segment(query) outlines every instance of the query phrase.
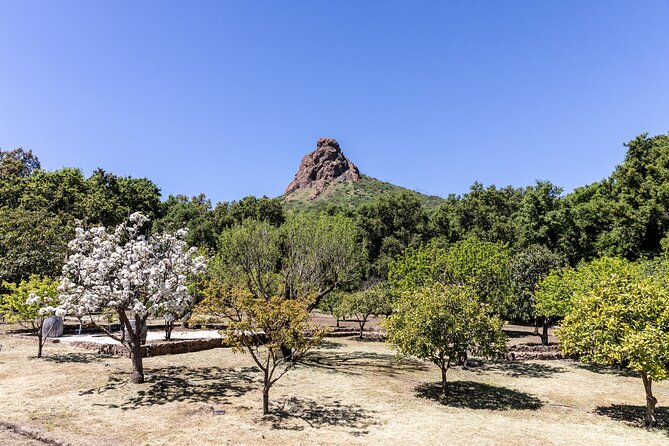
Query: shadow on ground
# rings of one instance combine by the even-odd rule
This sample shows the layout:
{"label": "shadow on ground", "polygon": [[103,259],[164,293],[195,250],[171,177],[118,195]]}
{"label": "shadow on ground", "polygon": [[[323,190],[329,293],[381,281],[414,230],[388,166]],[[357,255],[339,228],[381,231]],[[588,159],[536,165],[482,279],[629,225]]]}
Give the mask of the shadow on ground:
{"label": "shadow on ground", "polygon": [[327,401],[320,403],[314,401],[293,397],[286,400],[281,400],[272,405],[272,413],[266,418],[272,421],[272,429],[303,430],[304,426],[294,422],[300,420],[313,428],[332,427],[341,427],[349,429],[349,433],[356,436],[367,435],[369,426],[381,424],[372,415],[376,412],[366,410],[357,405],[346,405],[337,400]]}
{"label": "shadow on ground", "polygon": [[533,332],[532,332],[510,329],[504,328],[506,329],[502,329],[508,338],[520,338],[531,337],[536,336],[538,339],[538,335],[533,334]]}
{"label": "shadow on ground", "polygon": [[563,367],[558,367],[539,363],[527,362],[509,362],[501,361],[499,362],[482,362],[481,364],[469,369],[477,372],[490,372],[504,374],[516,378],[526,377],[535,378],[549,378],[556,374],[565,372],[567,370]]}
{"label": "shadow on ground", "polygon": [[596,365],[597,364],[580,363],[576,363],[577,367],[594,373],[615,375],[623,377],[640,377],[639,373],[628,369]]}
{"label": "shadow on ground", "polygon": [[[147,378],[143,388],[127,401],[120,404],[105,404],[106,407],[127,410],[156,405],[162,405],[174,402],[181,402],[223,404],[229,403],[230,398],[240,397],[247,392],[257,388],[257,368],[252,367],[236,370],[217,367],[203,368],[191,368],[182,366],[145,370]],[[102,387],[80,392],[80,395],[98,394],[119,389],[129,383],[128,379],[112,375],[107,385]]]}
{"label": "shadow on ground", "polygon": [[410,372],[425,371],[430,368],[427,364],[416,360],[408,359],[398,359],[397,356],[390,354],[382,354],[370,352],[338,352],[317,350],[311,352],[300,361],[302,366],[313,367],[329,370],[339,373],[344,373],[352,375],[358,375],[377,374],[387,376],[394,376],[404,372]]}
{"label": "shadow on ground", "polygon": [[539,410],[543,405],[542,401],[532,395],[516,390],[469,381],[456,381],[448,383],[447,394],[443,393],[441,383],[427,383],[416,387],[416,396],[436,401],[443,405],[457,408],[480,409],[497,410],[501,411],[508,410]]}
{"label": "shadow on ground", "polygon": [[[608,406],[600,406],[595,409],[595,413],[599,415],[606,416],[614,420],[624,422],[639,427],[644,427],[645,406],[637,405],[627,405],[615,404]],[[669,436],[669,408],[663,407],[656,407],[656,418],[657,424],[655,428]]]}
{"label": "shadow on ground", "polygon": [[343,348],[343,344],[335,342],[324,340],[322,340],[318,345],[318,349],[321,350],[335,350]]}
{"label": "shadow on ground", "polygon": [[50,362],[61,363],[87,363],[98,362],[103,359],[110,358],[112,356],[101,355],[93,353],[68,353],[66,354],[59,354],[44,356],[43,359]]}

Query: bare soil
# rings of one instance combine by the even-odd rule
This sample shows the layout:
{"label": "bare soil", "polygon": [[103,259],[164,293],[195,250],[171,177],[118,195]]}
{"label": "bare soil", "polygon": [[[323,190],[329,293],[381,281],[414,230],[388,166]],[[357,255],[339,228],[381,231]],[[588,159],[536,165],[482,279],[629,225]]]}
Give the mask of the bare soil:
{"label": "bare soil", "polygon": [[[236,354],[226,348],[145,359],[147,382],[137,386],[130,382],[131,362],[126,358],[106,357],[63,344],[47,344],[44,359],[35,358],[35,344],[28,339],[0,334],[0,393],[2,397],[1,420],[42,432],[47,437],[77,445],[337,445],[414,445],[442,443],[453,445],[669,445],[669,413],[663,405],[669,404],[669,384],[655,384],[661,427],[651,432],[639,427],[643,414],[644,395],[640,378],[626,372],[585,366],[569,360],[514,362],[475,361],[475,366],[467,370],[455,369],[449,372],[450,387],[447,397],[438,389],[439,369],[427,362],[397,358],[394,352],[383,342],[365,342],[344,338],[328,339],[301,364],[280,380],[271,391],[272,416],[261,416],[260,374],[246,354]],[[0,431],[0,445],[35,445],[34,440],[18,438],[10,432]],[[532,326],[515,330],[529,333],[511,339],[535,343],[539,338],[531,336]]]}

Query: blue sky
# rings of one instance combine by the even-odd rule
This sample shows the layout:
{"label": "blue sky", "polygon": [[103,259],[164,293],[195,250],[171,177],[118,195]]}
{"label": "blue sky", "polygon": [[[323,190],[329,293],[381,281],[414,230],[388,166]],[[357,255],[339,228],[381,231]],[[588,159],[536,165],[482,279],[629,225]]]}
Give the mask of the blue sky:
{"label": "blue sky", "polygon": [[206,194],[216,201],[238,199],[247,195],[279,195],[290,181],[303,155],[312,150],[319,136],[335,137],[364,174],[431,194],[463,193],[476,180],[487,184],[523,186],[544,178],[569,189],[605,178],[624,157],[623,143],[643,132],[668,133],[669,122],[669,0],[610,1],[382,1],[378,0],[193,2],[145,1],[0,1],[0,148],[6,150],[21,146],[34,151],[48,170],[68,166],[80,167],[88,174],[98,166],[117,174],[151,178],[167,194]]}

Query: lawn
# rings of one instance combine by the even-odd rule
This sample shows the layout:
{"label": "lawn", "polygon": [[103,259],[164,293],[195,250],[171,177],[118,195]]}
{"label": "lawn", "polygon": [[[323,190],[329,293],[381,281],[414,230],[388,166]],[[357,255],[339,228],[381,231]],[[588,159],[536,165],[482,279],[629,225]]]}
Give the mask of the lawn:
{"label": "lawn", "polygon": [[[444,398],[435,386],[439,376],[438,368],[422,361],[398,360],[392,350],[383,343],[342,338],[330,339],[276,384],[271,395],[273,416],[261,417],[260,375],[249,357],[224,348],[193,353],[144,359],[148,382],[141,385],[130,384],[131,363],[127,358],[102,357],[64,344],[46,344],[44,359],[35,359],[35,343],[20,337],[0,335],[0,393],[3,403],[0,420],[43,433],[46,437],[76,445],[226,445],[361,444],[405,445],[442,443],[452,445],[669,445],[669,383],[656,384],[660,427],[649,432],[633,424],[642,421],[644,400],[641,379],[626,373],[584,366],[572,361],[482,362],[468,370],[449,371],[450,393]],[[1,445],[41,445],[0,428]]]}

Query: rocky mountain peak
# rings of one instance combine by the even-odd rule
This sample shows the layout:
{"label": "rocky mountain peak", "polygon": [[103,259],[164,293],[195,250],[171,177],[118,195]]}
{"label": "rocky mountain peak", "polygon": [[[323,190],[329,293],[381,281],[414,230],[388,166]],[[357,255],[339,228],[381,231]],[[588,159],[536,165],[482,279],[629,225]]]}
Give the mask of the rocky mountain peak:
{"label": "rocky mountain peak", "polygon": [[320,138],[317,142],[315,150],[304,157],[301,162],[294,179],[285,190],[285,194],[289,194],[299,189],[311,189],[311,198],[315,198],[330,184],[336,181],[358,181],[360,178],[360,173],[357,167],[349,160],[344,155],[336,139],[330,138]]}

